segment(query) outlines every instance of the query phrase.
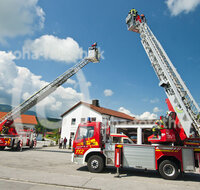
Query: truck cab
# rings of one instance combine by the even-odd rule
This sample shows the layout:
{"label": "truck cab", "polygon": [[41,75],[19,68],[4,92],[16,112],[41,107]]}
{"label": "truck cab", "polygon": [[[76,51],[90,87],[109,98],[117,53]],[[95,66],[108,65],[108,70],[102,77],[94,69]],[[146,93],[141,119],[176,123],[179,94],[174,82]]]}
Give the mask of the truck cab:
{"label": "truck cab", "polygon": [[92,151],[100,151],[103,145],[102,140],[102,133],[101,129],[102,123],[100,122],[86,122],[88,123],[79,124],[73,143],[74,162],[80,163],[84,162],[84,155],[85,155]]}

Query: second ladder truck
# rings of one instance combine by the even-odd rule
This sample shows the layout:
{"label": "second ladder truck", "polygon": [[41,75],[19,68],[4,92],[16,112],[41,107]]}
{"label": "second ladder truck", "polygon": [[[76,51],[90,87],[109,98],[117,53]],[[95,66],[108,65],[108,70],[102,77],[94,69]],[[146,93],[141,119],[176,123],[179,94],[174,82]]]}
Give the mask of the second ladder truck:
{"label": "second ladder truck", "polygon": [[[142,21],[138,15],[136,19],[130,14],[129,14],[126,19],[127,26],[129,31],[136,32],[140,34],[141,42],[145,50],[147,55],[149,58],[153,68],[159,80],[159,86],[163,87],[168,98],[166,101],[168,106],[169,110],[175,112],[177,116],[175,129],[174,132],[178,133],[180,140],[185,142],[194,140],[195,142],[200,136],[200,109],[193,97],[178,73],[176,69],[172,63],[161,45],[155,36],[150,29],[146,22]],[[160,138],[158,141],[152,139],[148,139],[159,143]],[[170,126],[168,126],[168,129],[173,128]]]}
{"label": "second ladder truck", "polygon": [[31,96],[26,100],[18,106],[12,110],[2,118],[0,120],[0,150],[2,150],[6,147],[8,147],[14,149],[20,150],[25,147],[33,147],[36,143],[36,141],[33,133],[33,129],[25,129],[22,125],[22,128],[17,128],[15,125],[14,120],[19,117],[28,110],[44,99],[46,97],[56,90],[56,89],[64,83],[81,69],[89,63],[91,62],[95,63],[99,62],[100,56],[99,50],[98,49],[96,43],[91,46],[88,51],[88,56],[86,57],[74,66],[65,72],[60,76],[50,83]]}
{"label": "second ladder truck", "polygon": [[111,166],[129,168],[139,168],[147,170],[157,170],[164,179],[175,179],[182,173],[189,171],[195,171],[198,167],[200,170],[200,133],[199,108],[191,94],[173,65],[161,45],[152,32],[146,23],[144,18],[143,21],[138,14],[136,17],[130,14],[129,14],[126,19],[129,31],[132,31],[140,34],[142,44],[149,58],[159,80],[159,85],[164,88],[165,91],[168,98],[166,101],[171,112],[167,117],[161,117],[164,123],[164,127],[161,131],[161,134],[156,137],[150,136],[149,135],[148,140],[151,144],[128,144],[114,143],[109,132],[109,125],[98,122],[91,122],[80,124],[77,130],[73,145],[73,152],[72,161],[81,164],[87,163],[88,168],[90,172],[101,172],[105,166]]}

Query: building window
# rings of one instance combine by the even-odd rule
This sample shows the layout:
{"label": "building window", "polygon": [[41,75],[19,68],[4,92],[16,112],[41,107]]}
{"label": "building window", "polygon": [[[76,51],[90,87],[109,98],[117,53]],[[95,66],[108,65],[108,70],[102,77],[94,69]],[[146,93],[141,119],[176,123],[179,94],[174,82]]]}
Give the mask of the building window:
{"label": "building window", "polygon": [[81,118],[81,123],[85,123],[85,118]]}
{"label": "building window", "polygon": [[91,117],[91,122],[96,122],[96,117]]}
{"label": "building window", "polygon": [[76,118],[72,118],[71,123],[71,125],[75,125],[76,123]]}
{"label": "building window", "polygon": [[70,134],[70,138],[72,138],[73,139],[75,135],[74,132],[71,132]]}

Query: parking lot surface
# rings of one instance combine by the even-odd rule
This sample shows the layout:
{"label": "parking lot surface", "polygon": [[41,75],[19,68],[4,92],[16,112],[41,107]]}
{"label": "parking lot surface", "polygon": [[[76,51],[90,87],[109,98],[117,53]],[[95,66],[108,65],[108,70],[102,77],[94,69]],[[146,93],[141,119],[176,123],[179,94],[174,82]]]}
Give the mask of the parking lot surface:
{"label": "parking lot surface", "polygon": [[156,190],[172,189],[181,190],[197,190],[200,186],[200,174],[194,173],[188,173],[176,180],[172,181],[162,179],[157,172],[134,169],[129,170],[121,169],[121,178],[116,178],[116,169],[113,167],[106,168],[104,172],[99,174],[96,174],[88,172],[87,167],[71,163],[71,151],[69,150],[58,149],[58,147],[46,147],[33,150],[25,150],[21,152],[16,152],[8,150],[2,151],[0,153],[0,189],[5,190],[13,189],[20,190],[37,190],[42,189],[46,190],[81,189],[111,189],[115,190],[119,189],[121,190],[125,189]]}

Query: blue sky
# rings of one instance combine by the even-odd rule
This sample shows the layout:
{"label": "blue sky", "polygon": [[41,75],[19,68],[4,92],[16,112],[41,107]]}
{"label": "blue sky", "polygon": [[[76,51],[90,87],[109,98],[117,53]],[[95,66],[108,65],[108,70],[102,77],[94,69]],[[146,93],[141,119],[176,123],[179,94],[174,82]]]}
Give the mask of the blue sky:
{"label": "blue sky", "polygon": [[[168,55],[197,102],[200,104],[199,74],[200,68],[200,0],[191,0],[188,4],[188,0],[142,0],[138,1],[134,0],[103,0],[99,1],[89,0],[58,0],[28,0],[7,0],[0,2],[0,28],[3,29],[0,33],[0,103],[4,103],[16,105],[43,86],[54,79],[76,63],[81,56],[93,42],[97,42],[102,52],[103,58],[100,63],[96,64],[91,63],[82,70],[87,83],[83,85],[89,88],[89,99],[99,99],[101,106],[134,114],[141,118],[154,118],[156,115],[165,114],[167,109],[165,102],[166,96],[163,89],[158,86],[159,82],[147,56],[141,44],[139,34],[134,33],[127,30],[125,19],[129,10],[134,7],[141,13],[145,14],[150,28],[161,43]],[[75,76],[52,95],[39,104],[38,110],[43,110],[48,116],[57,117],[81,99],[84,99],[84,92],[80,88],[80,79]],[[35,53],[41,54],[36,58],[30,58],[21,56],[23,52],[24,47],[31,57]]]}

